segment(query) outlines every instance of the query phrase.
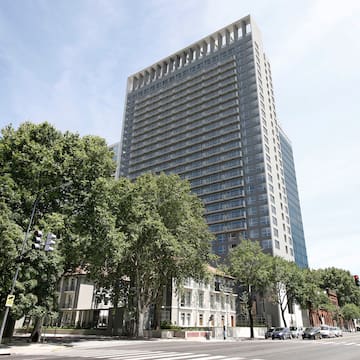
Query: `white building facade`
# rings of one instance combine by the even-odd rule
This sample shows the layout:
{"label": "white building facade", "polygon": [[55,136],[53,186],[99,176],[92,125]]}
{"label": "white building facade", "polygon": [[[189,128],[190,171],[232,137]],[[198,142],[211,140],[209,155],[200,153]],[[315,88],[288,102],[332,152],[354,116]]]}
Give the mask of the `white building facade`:
{"label": "white building facade", "polygon": [[[166,289],[163,304],[161,308],[161,321],[183,328],[227,327],[236,327],[236,303],[237,295],[234,291],[234,282],[232,278],[217,274],[209,283],[197,282],[189,278],[180,289],[173,280],[171,289]],[[108,328],[111,324],[111,319],[113,306],[110,300],[109,293],[106,289],[96,287],[93,282],[89,280],[86,274],[69,274],[61,278],[59,292],[59,310],[60,316],[59,325],[65,327],[92,328]],[[149,311],[145,327],[149,328],[153,322]]]}

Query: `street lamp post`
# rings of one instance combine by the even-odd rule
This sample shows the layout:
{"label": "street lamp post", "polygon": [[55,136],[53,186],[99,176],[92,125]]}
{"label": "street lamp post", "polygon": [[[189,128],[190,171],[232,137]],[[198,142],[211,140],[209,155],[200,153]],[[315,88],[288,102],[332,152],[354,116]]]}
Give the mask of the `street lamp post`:
{"label": "street lamp post", "polygon": [[[53,190],[57,188],[66,187],[72,184],[70,180],[69,182],[62,184],[59,186],[55,186],[50,188],[45,191],[38,192],[35,200],[33,205],[30,219],[25,236],[23,240],[22,246],[15,274],[13,278],[12,285],[9,295],[13,295],[15,289],[16,283],[20,268],[21,263],[24,255],[28,237],[33,221],[37,205],[41,196],[49,191]],[[4,315],[2,323],[0,330],[0,344],[2,343],[2,339],[10,307],[11,306],[6,306]],[[53,236],[51,239],[47,239],[48,248],[44,251],[52,251],[51,245],[53,245]],[[51,232],[50,235],[54,235]]]}
{"label": "street lamp post", "polygon": [[[9,295],[13,295],[15,290],[15,287],[20,268],[21,262],[23,258],[28,237],[32,224],[35,212],[39,199],[39,195],[38,195],[35,200],[33,206],[31,215],[29,223],[23,241],[19,259],[14,277],[13,276],[12,286]],[[0,330],[0,345],[2,342],[2,340],[5,327],[8,315],[10,308],[10,306],[6,306],[4,315],[2,323]]]}

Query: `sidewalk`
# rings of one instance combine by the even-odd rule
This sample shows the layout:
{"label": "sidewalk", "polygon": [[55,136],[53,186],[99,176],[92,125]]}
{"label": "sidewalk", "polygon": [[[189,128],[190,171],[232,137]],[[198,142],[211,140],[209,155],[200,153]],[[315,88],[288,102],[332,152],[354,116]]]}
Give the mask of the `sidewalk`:
{"label": "sidewalk", "polygon": [[11,345],[1,345],[0,348],[0,359],[6,358],[6,355],[23,354],[27,354],[31,353],[33,355],[41,354],[45,354],[51,352],[60,350],[65,347],[64,346],[53,344],[32,343],[30,344],[25,343],[27,344]]}
{"label": "sidewalk", "polygon": [[[218,341],[223,343],[224,339],[214,339],[206,340],[205,338],[199,339],[191,339],[175,338],[165,339],[157,338],[133,339],[118,337],[99,336],[91,335],[71,335],[58,336],[48,335],[42,338],[42,342],[36,343],[29,342],[29,335],[18,336],[14,336],[10,344],[0,344],[0,360],[5,359],[10,355],[21,354],[43,355],[64,350],[71,347],[84,347],[88,348],[117,346],[122,345],[136,345],[140,342],[159,341],[170,342],[189,341],[214,342]],[[228,338],[224,341],[240,341],[248,340],[248,338],[238,339],[234,339]]]}
{"label": "sidewalk", "polygon": [[85,336],[67,335],[60,337],[50,337],[42,338],[43,342],[35,343],[28,342],[29,337],[25,336],[19,337],[15,336],[9,344],[0,344],[0,359],[6,359],[6,356],[20,354],[44,355],[50,353],[64,350],[70,347],[87,347],[87,348],[103,346],[104,347],[118,346],[119,344],[124,345],[136,344],[140,341],[146,342],[163,340],[165,339],[145,339],[141,340],[133,339],[123,339],[116,337],[107,337]]}

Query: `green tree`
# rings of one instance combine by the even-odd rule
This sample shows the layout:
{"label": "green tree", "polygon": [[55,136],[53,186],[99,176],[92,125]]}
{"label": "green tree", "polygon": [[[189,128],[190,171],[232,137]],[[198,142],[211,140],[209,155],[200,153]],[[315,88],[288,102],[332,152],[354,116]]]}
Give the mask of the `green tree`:
{"label": "green tree", "polygon": [[128,179],[122,178],[117,181],[112,179],[106,179],[100,178],[89,192],[85,202],[77,214],[75,222],[78,224],[78,235],[81,239],[82,255],[80,261],[82,269],[87,271],[89,277],[102,287],[111,290],[109,294],[113,305],[116,309],[121,300],[127,295],[128,286],[124,286],[124,278],[125,272],[123,263],[124,259],[124,248],[129,245],[125,241],[125,236],[121,229],[127,212],[131,207],[131,203],[128,203],[128,198],[131,187],[133,186]]}
{"label": "green tree", "polygon": [[319,270],[303,269],[301,271],[303,280],[301,290],[297,295],[297,300],[301,307],[308,310],[310,319],[311,325],[315,325],[312,322],[312,318],[311,314],[318,311],[320,309],[326,309],[330,311],[335,311],[334,307],[331,303],[326,293],[320,286],[320,277],[318,271]]}
{"label": "green tree", "polygon": [[360,305],[360,289],[355,285],[353,277],[349,271],[332,267],[329,268],[317,270],[319,275],[320,283],[320,287],[325,290],[330,289],[336,291],[338,302],[340,307],[352,303],[358,306]]}
{"label": "green tree", "polygon": [[143,336],[144,316],[150,305],[159,302],[162,296],[164,288],[173,280],[180,285],[186,278],[191,277],[198,280],[206,277],[207,271],[206,264],[214,258],[210,253],[210,247],[213,236],[209,231],[203,216],[204,211],[203,205],[197,197],[191,193],[189,183],[174,175],[156,175],[146,174],[137,178],[135,182],[131,183],[124,180],[113,188],[113,195],[116,200],[112,206],[116,219],[116,228],[122,235],[124,243],[124,248],[118,259],[119,263],[113,265],[114,271],[128,276],[133,298],[132,308],[136,321],[135,332],[136,336]]}
{"label": "green tree", "polygon": [[242,240],[240,244],[231,250],[229,257],[229,273],[240,283],[243,290],[242,295],[243,301],[245,301],[248,313],[250,325],[250,337],[254,339],[254,328],[253,309],[257,293],[258,294],[264,294],[270,282],[271,260],[271,256],[263,253],[259,243],[248,240]]}
{"label": "green tree", "polygon": [[[56,246],[56,253],[51,254],[29,251],[31,247],[30,240],[26,248],[16,288],[16,304],[11,313],[17,317],[30,311],[39,315],[53,308],[56,301],[55,286],[60,274],[66,269],[77,266],[82,258],[82,240],[78,233],[82,225],[77,217],[88,197],[89,192],[99,178],[110,178],[116,168],[111,154],[104,140],[97,137],[87,136],[82,138],[77,134],[68,132],[62,133],[46,122],[38,125],[27,122],[23,124],[16,130],[10,125],[2,130],[0,140],[0,207],[1,215],[5,215],[0,226],[0,243],[8,249],[7,258],[1,257],[0,267],[6,268],[6,261],[17,258],[23,237],[19,233],[24,233],[28,226],[31,212],[36,199],[36,209],[32,229],[38,228],[55,233],[61,239]],[[14,270],[14,266],[3,273],[4,279],[0,297],[2,302],[8,290]]]}
{"label": "green tree", "polygon": [[296,302],[298,302],[303,291],[304,280],[302,270],[293,262],[291,262],[279,257],[272,258],[271,275],[270,274],[271,282],[267,293],[273,303],[278,305],[280,309],[283,322],[286,328],[287,324],[285,316],[286,309],[291,306]]}
{"label": "green tree", "polygon": [[360,319],[360,307],[354,304],[345,304],[341,309],[342,314],[345,320],[349,321],[355,319]]}

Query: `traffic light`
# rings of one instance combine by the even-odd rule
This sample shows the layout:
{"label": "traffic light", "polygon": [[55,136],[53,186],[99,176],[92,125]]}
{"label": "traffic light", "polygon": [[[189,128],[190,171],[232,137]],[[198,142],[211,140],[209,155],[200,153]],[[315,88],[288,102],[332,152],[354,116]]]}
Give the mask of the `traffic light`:
{"label": "traffic light", "polygon": [[41,246],[42,236],[43,235],[42,231],[38,230],[35,230],[32,239],[32,249],[36,250],[40,250]]}
{"label": "traffic light", "polygon": [[355,283],[356,286],[360,286],[360,282],[359,277],[358,275],[354,275],[354,279]]}
{"label": "traffic light", "polygon": [[53,246],[55,243],[56,237],[57,236],[52,233],[48,233],[47,236],[44,249],[46,253],[54,250]]}

